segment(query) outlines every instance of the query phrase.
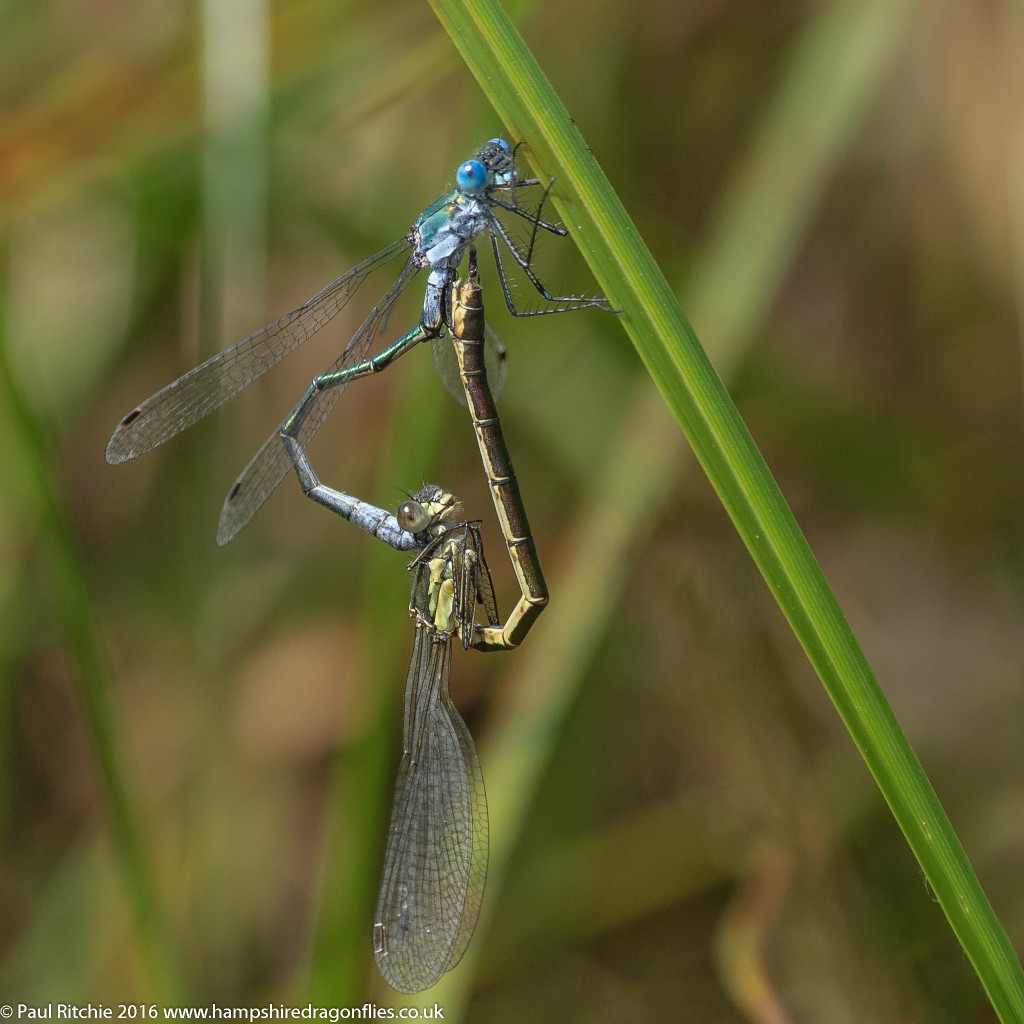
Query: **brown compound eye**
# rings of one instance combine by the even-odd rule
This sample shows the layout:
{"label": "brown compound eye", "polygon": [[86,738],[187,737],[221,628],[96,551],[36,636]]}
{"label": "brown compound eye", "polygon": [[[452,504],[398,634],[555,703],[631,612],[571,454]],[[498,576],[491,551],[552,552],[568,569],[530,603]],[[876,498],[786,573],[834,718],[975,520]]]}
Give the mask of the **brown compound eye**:
{"label": "brown compound eye", "polygon": [[424,506],[416,501],[410,500],[401,504],[396,513],[396,519],[401,529],[414,534],[419,533],[426,529],[430,522],[430,518]]}

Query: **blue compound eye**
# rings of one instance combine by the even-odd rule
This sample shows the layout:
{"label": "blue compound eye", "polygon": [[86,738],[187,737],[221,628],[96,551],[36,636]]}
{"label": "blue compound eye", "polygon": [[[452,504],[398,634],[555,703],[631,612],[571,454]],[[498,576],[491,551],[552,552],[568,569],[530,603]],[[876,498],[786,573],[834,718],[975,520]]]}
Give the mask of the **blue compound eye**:
{"label": "blue compound eye", "polygon": [[500,138],[495,138],[488,141],[487,146],[499,146],[507,155],[511,155],[512,150],[509,144],[504,140]]}
{"label": "blue compound eye", "polygon": [[470,159],[459,167],[456,174],[456,182],[459,189],[463,192],[473,194],[483,191],[488,183],[488,173],[483,163],[475,159]]}

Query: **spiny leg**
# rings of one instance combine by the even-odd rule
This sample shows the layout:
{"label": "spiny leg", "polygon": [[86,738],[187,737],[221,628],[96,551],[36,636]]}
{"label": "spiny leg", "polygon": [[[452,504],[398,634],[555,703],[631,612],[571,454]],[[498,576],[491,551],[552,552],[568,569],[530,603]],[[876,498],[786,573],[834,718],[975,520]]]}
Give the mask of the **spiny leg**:
{"label": "spiny leg", "polygon": [[[588,298],[575,296],[555,296],[549,292],[533,271],[531,265],[522,255],[501,223],[494,217],[493,224],[497,227],[490,234],[493,253],[499,280],[508,311],[515,317],[524,317],[546,315],[588,308],[598,308],[613,311],[608,299],[603,297]],[[519,310],[515,305],[506,276],[498,242],[499,237],[506,246],[517,264],[544,299],[553,304],[555,308],[531,310]]]}
{"label": "spiny leg", "polygon": [[[495,196],[491,196],[491,203],[500,208],[521,217],[531,223],[534,240],[538,230],[542,229],[561,237],[566,237],[569,233],[565,227],[542,219],[540,215],[554,184],[553,178],[545,188],[536,212],[531,212],[518,205],[513,194],[513,202],[508,203]],[[540,185],[539,179],[531,179],[527,182],[520,182],[519,184]],[[533,244],[531,240],[530,251],[532,255]]]}

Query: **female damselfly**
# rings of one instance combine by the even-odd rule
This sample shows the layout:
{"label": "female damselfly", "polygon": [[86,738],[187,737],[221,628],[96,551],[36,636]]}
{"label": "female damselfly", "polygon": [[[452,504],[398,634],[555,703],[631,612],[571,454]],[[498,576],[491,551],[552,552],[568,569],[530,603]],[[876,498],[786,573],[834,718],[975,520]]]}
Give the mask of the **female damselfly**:
{"label": "female damselfly", "polygon": [[[479,629],[497,627],[498,615],[478,522],[465,520],[454,496],[431,484],[402,504],[395,515],[320,484],[302,447],[292,439],[285,446],[307,495],[398,550],[418,552],[408,566],[414,577],[409,609],[414,622],[414,641],[405,690],[402,758],[397,777],[372,940],[375,959],[383,978],[396,989],[412,993],[429,987],[461,960],[475,927],[483,896],[488,858],[488,818],[482,774],[472,738],[449,695],[452,640],[457,637],[465,649],[474,644]],[[477,609],[483,609],[487,627],[477,625]]]}

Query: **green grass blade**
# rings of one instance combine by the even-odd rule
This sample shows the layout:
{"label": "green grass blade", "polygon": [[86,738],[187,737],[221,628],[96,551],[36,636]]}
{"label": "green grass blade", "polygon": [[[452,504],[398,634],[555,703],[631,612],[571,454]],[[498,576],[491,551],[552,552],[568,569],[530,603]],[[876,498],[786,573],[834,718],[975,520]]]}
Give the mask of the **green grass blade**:
{"label": "green grass blade", "polygon": [[675,298],[601,170],[518,33],[495,2],[432,0],[435,10],[514,138],[529,140],[528,156],[560,182],[555,204],[609,298],[623,309],[622,323],[725,506],[868,765],[1002,1021],[1024,1021],[1024,976],[1014,951],[993,912],[946,817],[792,515],[718,377],[681,312]]}

